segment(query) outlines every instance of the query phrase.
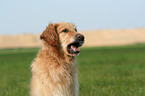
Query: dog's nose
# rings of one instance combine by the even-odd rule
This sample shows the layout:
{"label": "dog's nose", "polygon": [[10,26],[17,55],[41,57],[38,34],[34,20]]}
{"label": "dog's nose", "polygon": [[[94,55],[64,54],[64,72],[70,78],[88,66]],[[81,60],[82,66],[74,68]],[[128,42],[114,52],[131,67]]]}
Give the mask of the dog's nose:
{"label": "dog's nose", "polygon": [[76,36],[77,40],[84,41],[84,36],[80,34],[77,34]]}

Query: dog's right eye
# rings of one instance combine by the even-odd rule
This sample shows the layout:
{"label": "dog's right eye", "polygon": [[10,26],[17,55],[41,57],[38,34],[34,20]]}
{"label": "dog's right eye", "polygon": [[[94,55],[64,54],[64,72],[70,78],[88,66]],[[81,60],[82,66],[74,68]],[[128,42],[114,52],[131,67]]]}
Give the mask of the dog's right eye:
{"label": "dog's right eye", "polygon": [[69,32],[67,31],[69,30],[66,29],[62,30],[62,32]]}

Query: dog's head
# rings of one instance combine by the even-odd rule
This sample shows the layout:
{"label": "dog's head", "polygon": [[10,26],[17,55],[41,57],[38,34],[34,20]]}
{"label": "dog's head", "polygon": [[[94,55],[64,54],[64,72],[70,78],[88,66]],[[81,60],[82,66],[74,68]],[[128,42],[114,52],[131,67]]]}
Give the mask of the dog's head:
{"label": "dog's head", "polygon": [[62,23],[49,24],[49,25],[44,31],[41,35],[40,38],[42,39],[52,46],[56,47],[59,46],[63,49],[64,53],[70,56],[75,56],[79,55],[80,51],[81,50],[77,47],[81,47],[83,45],[84,41],[84,36],[82,34],[78,33],[76,28],[73,24],[64,22],[60,22]]}

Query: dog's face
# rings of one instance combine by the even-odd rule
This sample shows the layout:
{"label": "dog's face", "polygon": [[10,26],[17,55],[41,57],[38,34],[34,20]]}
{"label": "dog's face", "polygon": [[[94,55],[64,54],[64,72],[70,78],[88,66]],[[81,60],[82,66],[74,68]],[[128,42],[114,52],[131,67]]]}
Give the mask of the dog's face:
{"label": "dog's face", "polygon": [[61,46],[62,50],[63,48],[64,53],[70,56],[75,56],[79,55],[80,51],[81,50],[77,47],[81,47],[83,45],[84,41],[84,36],[82,34],[78,33],[76,28],[73,24],[64,22],[60,22],[62,23],[51,24],[47,27],[40,37],[40,38],[44,40],[49,44],[53,46],[59,46],[57,45]]}

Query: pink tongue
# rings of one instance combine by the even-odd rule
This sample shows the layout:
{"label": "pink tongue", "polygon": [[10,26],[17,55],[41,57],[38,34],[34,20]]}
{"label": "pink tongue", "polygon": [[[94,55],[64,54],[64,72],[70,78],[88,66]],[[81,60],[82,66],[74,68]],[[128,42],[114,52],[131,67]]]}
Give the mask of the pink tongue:
{"label": "pink tongue", "polygon": [[75,47],[76,46],[71,45],[71,49],[73,49],[73,51],[79,51],[81,50]]}

